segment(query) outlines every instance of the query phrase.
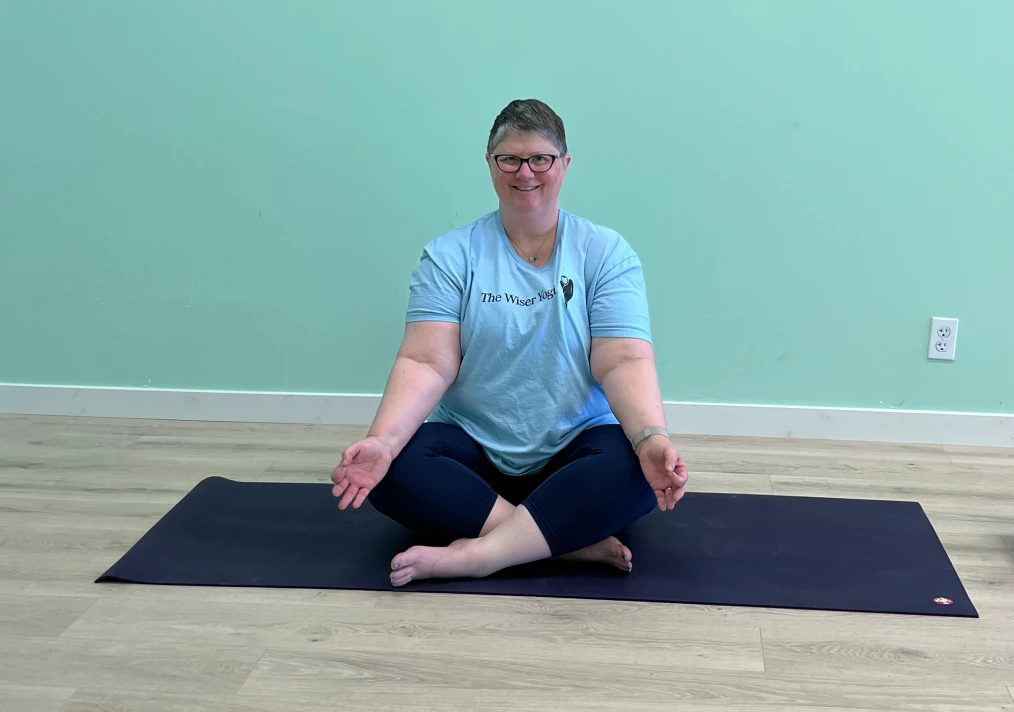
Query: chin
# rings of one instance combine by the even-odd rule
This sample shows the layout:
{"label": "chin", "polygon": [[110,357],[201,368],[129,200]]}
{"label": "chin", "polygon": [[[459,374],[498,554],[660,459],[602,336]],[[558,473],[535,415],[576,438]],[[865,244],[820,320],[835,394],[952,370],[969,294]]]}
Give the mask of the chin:
{"label": "chin", "polygon": [[510,194],[509,204],[519,211],[528,212],[533,212],[545,207],[547,204],[547,196],[543,194],[541,189],[533,194],[522,194],[512,190]]}
{"label": "chin", "polygon": [[523,196],[520,199],[515,195],[511,203],[521,209],[526,209],[530,210],[538,208],[543,204],[543,200],[538,200]]}

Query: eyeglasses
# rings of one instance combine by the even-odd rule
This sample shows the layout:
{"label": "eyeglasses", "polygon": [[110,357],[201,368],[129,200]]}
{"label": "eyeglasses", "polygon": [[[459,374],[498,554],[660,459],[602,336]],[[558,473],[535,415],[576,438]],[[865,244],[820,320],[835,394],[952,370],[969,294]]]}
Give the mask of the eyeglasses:
{"label": "eyeglasses", "polygon": [[522,158],[512,155],[495,155],[494,158],[501,171],[508,173],[514,173],[518,172],[523,164],[527,163],[532,172],[537,173],[547,172],[552,168],[559,155],[543,154],[537,154],[526,158]]}

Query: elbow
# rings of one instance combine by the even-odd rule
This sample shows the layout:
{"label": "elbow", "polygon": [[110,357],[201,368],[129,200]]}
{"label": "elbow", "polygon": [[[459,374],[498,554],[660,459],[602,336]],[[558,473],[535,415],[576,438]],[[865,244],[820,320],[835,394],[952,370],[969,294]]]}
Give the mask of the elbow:
{"label": "elbow", "polygon": [[405,354],[402,357],[416,365],[430,370],[438,376],[447,388],[456,380],[459,371],[460,363],[451,358],[429,357],[421,357],[417,355]]}
{"label": "elbow", "polygon": [[605,363],[599,364],[597,368],[593,366],[592,371],[592,375],[597,384],[603,385],[610,373],[617,370],[626,368],[630,366],[645,363],[649,364],[653,361],[648,357],[640,355],[631,355],[609,361]]}
{"label": "elbow", "polygon": [[651,348],[647,343],[633,340],[621,340],[623,341],[608,342],[601,344],[601,348],[593,348],[590,360],[591,374],[596,384],[603,385],[610,373],[617,369],[626,368],[633,364],[648,363],[654,369],[654,360]]}
{"label": "elbow", "polygon": [[442,365],[437,371],[443,379],[446,387],[450,387],[457,378],[460,368],[460,362],[450,362]]}

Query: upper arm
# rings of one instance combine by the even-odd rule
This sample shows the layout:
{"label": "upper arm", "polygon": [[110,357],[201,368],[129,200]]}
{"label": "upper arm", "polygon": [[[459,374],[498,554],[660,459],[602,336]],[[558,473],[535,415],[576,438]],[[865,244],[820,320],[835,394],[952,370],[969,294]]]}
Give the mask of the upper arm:
{"label": "upper arm", "polygon": [[628,361],[647,359],[654,363],[654,354],[652,346],[649,342],[639,338],[619,337],[593,337],[590,352],[590,365],[592,376],[597,383],[601,384],[606,374],[618,365]]}
{"label": "upper arm", "polygon": [[407,322],[403,340],[398,356],[431,366],[450,383],[457,377],[461,359],[460,334],[460,320],[465,284],[467,261],[464,245],[460,240],[446,236],[425,246],[420,260],[411,275],[409,300],[406,317]]}
{"label": "upper arm", "polygon": [[611,232],[599,240],[600,251],[593,258],[594,271],[589,280],[588,314],[591,337],[616,337],[640,339],[650,343],[652,339],[646,289],[642,265],[636,253],[618,234]]}
{"label": "upper arm", "polygon": [[407,312],[407,321],[429,321],[460,322],[462,303],[466,288],[467,259],[462,241],[446,237],[432,242],[425,247],[420,260],[412,272],[409,285],[409,298]]}
{"label": "upper arm", "polygon": [[444,378],[448,384],[454,381],[457,375],[461,360],[460,339],[460,325],[454,322],[434,321],[407,322],[404,336],[398,352],[398,358],[407,358],[430,366]]}

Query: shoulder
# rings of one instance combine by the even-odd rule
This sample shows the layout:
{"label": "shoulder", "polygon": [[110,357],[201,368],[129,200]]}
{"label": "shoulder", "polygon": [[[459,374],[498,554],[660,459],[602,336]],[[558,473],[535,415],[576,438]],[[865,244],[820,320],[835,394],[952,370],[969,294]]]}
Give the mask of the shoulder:
{"label": "shoulder", "polygon": [[583,253],[586,266],[593,270],[598,271],[628,260],[638,261],[637,254],[629,242],[615,229],[595,223],[585,218],[564,212],[564,216],[572,245]]}
{"label": "shoulder", "polygon": [[475,251],[478,246],[489,238],[496,230],[496,213],[489,213],[464,225],[446,231],[427,242],[423,249],[424,255],[437,256],[442,256],[450,258],[464,258]]}
{"label": "shoulder", "polygon": [[447,230],[424,244],[414,271],[417,278],[426,279],[429,275],[440,274],[460,285],[464,283],[466,277],[474,268],[475,262],[481,258],[483,245],[489,242],[490,230],[495,231],[495,214],[490,213],[467,224]]}

